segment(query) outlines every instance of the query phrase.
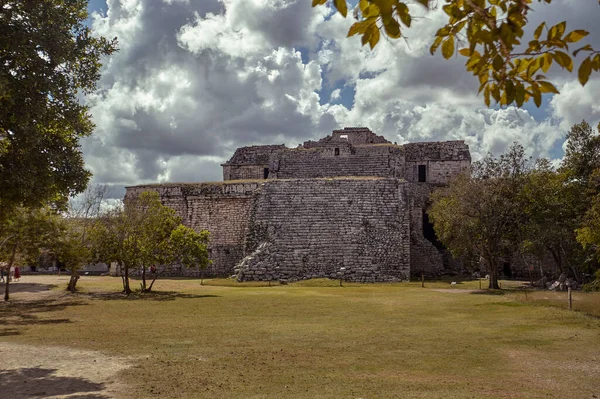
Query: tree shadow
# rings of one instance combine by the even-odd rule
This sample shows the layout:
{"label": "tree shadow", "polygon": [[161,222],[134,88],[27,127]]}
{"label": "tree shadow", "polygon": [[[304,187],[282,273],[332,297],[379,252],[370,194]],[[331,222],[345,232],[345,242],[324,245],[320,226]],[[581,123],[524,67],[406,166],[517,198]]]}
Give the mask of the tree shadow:
{"label": "tree shadow", "polygon": [[[73,377],[64,377],[54,375],[57,370],[36,367],[34,368],[27,368],[4,370],[0,370],[0,392],[2,392],[3,397],[17,399],[36,398],[63,395],[68,395],[73,398],[102,399],[107,399],[110,397],[100,393],[105,389],[105,384],[101,383],[95,383],[83,378]],[[75,395],[79,393],[83,395]]]}
{"label": "tree shadow", "polygon": [[[9,290],[10,294],[21,293],[23,292],[32,293],[48,291],[59,286],[55,284],[25,283],[27,282],[11,282],[9,286]],[[0,288],[1,292],[4,292],[5,282],[0,283]]]}
{"label": "tree shadow", "polygon": [[64,297],[57,299],[50,299],[30,301],[18,301],[0,302],[0,336],[20,335],[21,331],[19,327],[31,325],[54,324],[71,323],[71,320],[66,318],[54,318],[40,317],[40,314],[64,310],[68,307],[85,305],[87,303],[72,298],[64,299]]}
{"label": "tree shadow", "polygon": [[483,289],[479,290],[476,290],[469,293],[475,295],[479,295],[498,296],[505,295],[506,292],[504,290],[496,289]]}
{"label": "tree shadow", "polygon": [[160,301],[169,301],[181,298],[188,299],[211,298],[221,297],[218,295],[199,295],[182,293],[174,291],[154,291],[143,293],[139,291],[135,291],[128,295],[121,292],[111,292],[95,293],[85,294],[90,298],[102,300],[137,300]]}

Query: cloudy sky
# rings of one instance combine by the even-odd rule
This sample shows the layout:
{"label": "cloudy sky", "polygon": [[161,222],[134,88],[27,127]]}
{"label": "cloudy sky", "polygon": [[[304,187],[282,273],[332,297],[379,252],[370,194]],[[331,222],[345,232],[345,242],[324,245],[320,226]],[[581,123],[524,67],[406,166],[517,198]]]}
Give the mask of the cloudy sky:
{"label": "cloudy sky", "polygon": [[[87,164],[94,174],[94,182],[114,186],[114,196],[121,196],[125,185],[170,181],[221,181],[221,165],[239,146],[263,144],[285,144],[292,147],[303,141],[327,136],[334,129],[345,126],[366,126],[395,143],[465,139],[475,159],[489,151],[499,154],[515,141],[521,142],[533,156],[560,159],[565,135],[571,125],[585,119],[595,126],[600,120],[600,76],[594,75],[583,89],[573,76],[556,71],[555,77],[561,95],[546,96],[540,110],[530,103],[522,109],[485,109],[482,98],[476,96],[477,80],[464,71],[464,57],[445,61],[439,53],[432,57],[428,50],[434,34],[445,20],[441,9],[422,15],[405,34],[406,40],[382,40],[374,51],[360,45],[360,38],[345,38],[353,18],[345,19],[325,7],[311,8],[311,0],[90,0],[90,25],[97,34],[118,38],[120,51],[106,60],[98,92],[87,99],[97,128],[93,136],[85,140],[83,148]],[[568,17],[568,29],[586,29],[592,33],[584,41],[600,48],[600,28],[596,25],[600,10],[597,0],[554,0],[551,5],[534,3],[535,11],[529,18],[534,29],[543,19],[554,24]]]}

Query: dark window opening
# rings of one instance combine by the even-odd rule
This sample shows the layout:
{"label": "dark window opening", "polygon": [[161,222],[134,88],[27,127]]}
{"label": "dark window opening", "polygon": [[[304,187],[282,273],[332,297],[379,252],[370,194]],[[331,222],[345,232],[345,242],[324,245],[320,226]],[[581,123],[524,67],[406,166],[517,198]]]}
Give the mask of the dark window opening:
{"label": "dark window opening", "polygon": [[426,182],[426,165],[419,165],[418,168],[418,182]]}
{"label": "dark window opening", "polygon": [[423,209],[422,225],[423,223],[423,234],[424,238],[431,242],[434,246],[441,249],[444,248],[442,243],[439,240],[435,232],[433,225],[429,220],[428,214]]}
{"label": "dark window opening", "polygon": [[264,168],[263,171],[263,175],[264,179],[267,179],[269,175],[269,168]]}
{"label": "dark window opening", "polygon": [[335,148],[334,153],[335,156],[339,156],[340,155],[340,151],[339,148]]}

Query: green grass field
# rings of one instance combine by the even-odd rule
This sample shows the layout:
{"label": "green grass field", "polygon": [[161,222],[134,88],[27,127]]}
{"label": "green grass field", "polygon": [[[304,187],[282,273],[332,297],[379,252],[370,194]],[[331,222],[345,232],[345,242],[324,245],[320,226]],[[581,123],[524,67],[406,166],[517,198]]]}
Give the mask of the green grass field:
{"label": "green grass field", "polygon": [[[542,398],[600,398],[600,319],[583,312],[600,315],[600,294],[576,293],[574,303],[581,311],[566,311],[566,293],[524,293],[515,289],[500,295],[477,294],[463,290],[479,288],[477,282],[463,282],[450,292],[437,291],[450,288],[448,282],[426,282],[426,289],[418,283],[363,285],[321,280],[269,287],[264,284],[240,284],[226,280],[206,280],[202,287],[197,280],[177,279],[158,281],[154,287],[162,292],[128,298],[112,293],[120,289],[120,279],[107,277],[83,277],[80,282],[82,293],[74,296],[64,295],[43,301],[18,300],[1,307],[0,341],[36,345],[60,345],[134,359],[133,366],[118,375],[126,390],[124,397],[139,398]],[[506,282],[505,288],[517,287]]]}

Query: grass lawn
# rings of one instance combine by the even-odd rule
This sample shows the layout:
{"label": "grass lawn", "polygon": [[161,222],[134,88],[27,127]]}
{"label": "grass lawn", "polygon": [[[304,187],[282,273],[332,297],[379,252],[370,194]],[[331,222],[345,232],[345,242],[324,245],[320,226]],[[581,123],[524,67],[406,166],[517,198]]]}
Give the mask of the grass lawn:
{"label": "grass lawn", "polygon": [[[79,281],[83,293],[74,296],[59,294],[42,301],[20,299],[17,293],[14,302],[0,306],[0,342],[45,346],[58,345],[75,349],[99,351],[106,355],[128,357],[132,365],[117,376],[124,390],[122,397],[137,398],[518,398],[600,398],[600,319],[582,312],[562,309],[556,306],[566,306],[566,293],[547,298],[535,297],[548,294],[511,291],[504,295],[474,294],[460,288],[478,289],[478,282],[464,282],[450,292],[447,282],[426,283],[426,289],[415,283],[369,285],[347,284],[340,288],[335,281],[321,280],[269,287],[264,284],[239,284],[223,280],[206,280],[202,287],[197,280],[174,279],[157,281],[155,288],[163,292],[126,299],[120,295],[106,294],[120,289],[120,279],[107,277],[84,277]],[[600,294],[576,294],[574,303],[590,313],[599,312]]]}

